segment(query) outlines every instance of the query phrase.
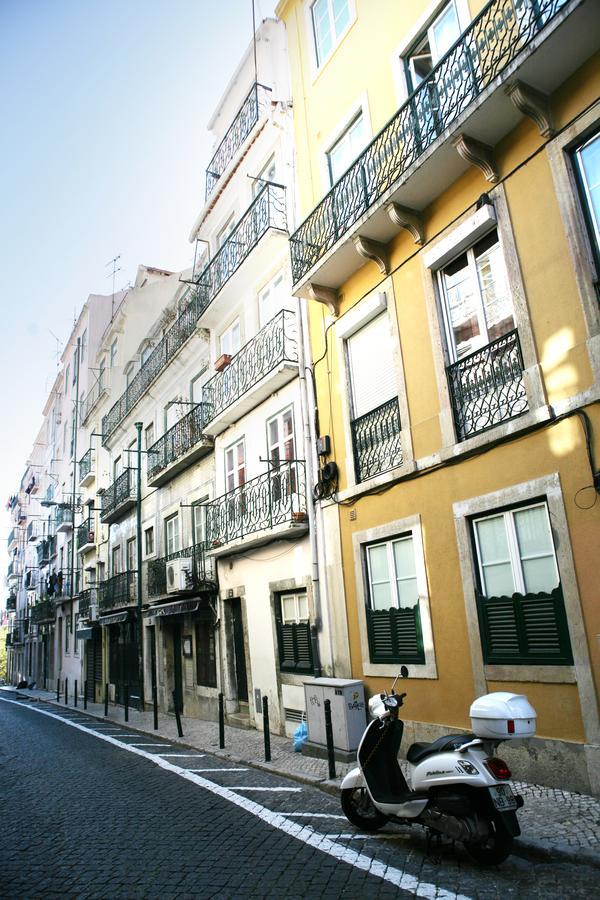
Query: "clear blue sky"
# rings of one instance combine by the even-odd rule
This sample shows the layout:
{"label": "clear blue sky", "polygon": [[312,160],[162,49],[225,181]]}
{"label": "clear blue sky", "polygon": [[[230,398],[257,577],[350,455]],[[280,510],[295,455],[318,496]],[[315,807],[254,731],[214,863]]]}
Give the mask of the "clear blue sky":
{"label": "clear blue sky", "polygon": [[[176,270],[190,264],[193,250],[186,240],[203,198],[204,170],[212,151],[205,124],[252,36],[252,0],[0,0],[0,272],[1,344],[0,539],[0,580],[5,572],[5,542],[9,527],[4,511],[7,496],[16,489],[41,420],[41,411],[56,371],[56,342],[51,332],[65,342],[77,313],[89,293],[111,293],[108,260],[121,254],[117,289],[133,280],[139,262]],[[277,0],[255,0],[257,21],[273,13]]]}

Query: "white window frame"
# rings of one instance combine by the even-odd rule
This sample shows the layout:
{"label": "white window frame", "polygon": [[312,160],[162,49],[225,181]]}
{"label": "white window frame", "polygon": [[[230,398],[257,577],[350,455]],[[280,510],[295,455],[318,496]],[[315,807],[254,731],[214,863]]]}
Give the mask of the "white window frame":
{"label": "white window frame", "polygon": [[[277,160],[275,154],[273,153],[262,167],[258,175],[254,179],[252,183],[252,199],[255,199],[266,183],[274,183],[277,170]],[[270,169],[274,169],[273,178],[268,177]]]}
{"label": "white window frame", "polygon": [[125,389],[128,388],[134,376],[134,363],[129,363],[126,367],[124,372],[125,376]]}
{"label": "white window frame", "polygon": [[285,304],[280,306],[276,312],[265,316],[265,308],[271,300],[285,294],[286,280],[285,270],[281,269],[258,291],[258,300],[259,324],[261,329],[276,316],[282,309],[287,308]]}
{"label": "white window frame", "polygon": [[109,365],[110,369],[115,368],[118,348],[118,338],[115,337],[110,345],[109,354]]}
{"label": "white window frame", "polygon": [[[247,479],[246,453],[245,442],[245,438],[240,438],[224,450],[225,488],[225,493],[232,491],[246,483]],[[243,462],[242,466],[237,465],[237,449],[241,444],[243,452]],[[244,481],[240,482],[239,475],[241,467],[244,470]],[[230,469],[228,462],[228,456],[230,453],[233,464]],[[229,480],[230,474],[234,483],[230,488],[229,484]]]}
{"label": "white window frame", "polygon": [[361,115],[364,124],[365,148],[369,143],[373,136],[368,96],[364,91],[347,110],[343,117],[338,121],[334,129],[329,132],[321,142],[319,155],[321,179],[324,193],[330,192],[331,186],[329,160],[329,152],[342,138],[356,118]]}
{"label": "white window frame", "polygon": [[152,344],[148,343],[142,349],[140,355],[140,366],[143,367],[147,361],[152,352],[154,348],[153,348]]}
{"label": "white window frame", "polygon": [[[226,354],[233,357],[238,353],[241,347],[241,322],[238,316],[230,325],[221,332],[219,336],[219,356]],[[226,343],[230,343],[230,349],[226,349]],[[237,330],[237,343],[234,336]]]}
{"label": "white window frame", "polygon": [[[120,543],[111,548],[111,577],[122,573],[122,549]],[[115,569],[115,559],[117,561],[116,572]]]}
{"label": "white window frame", "polygon": [[[127,570],[128,572],[137,571],[137,540],[135,536],[134,537],[128,538],[126,542],[126,558]],[[134,547],[133,558],[130,551],[132,547]],[[133,563],[133,568],[130,568],[130,563]]]}
{"label": "white window frame", "polygon": [[336,149],[345,141],[349,139],[350,135],[354,130],[360,121],[363,133],[366,133],[366,127],[361,108],[357,113],[353,120],[349,123],[333,144],[326,151],[328,175],[329,177],[329,186],[332,187],[353,163],[360,154],[368,142],[363,143],[359,150],[350,157],[350,162],[342,171],[335,175],[332,168],[332,155]]}
{"label": "white window frame", "polygon": [[333,39],[331,48],[328,54],[319,60],[319,53],[317,47],[317,41],[314,21],[313,10],[316,0],[307,0],[305,8],[305,13],[309,42],[312,49],[310,54],[313,72],[313,77],[316,77],[323,69],[327,63],[334,55],[337,49],[342,42],[356,20],[356,12],[354,0],[347,0],[349,19],[347,25],[339,34],[335,34],[334,26],[334,21],[332,15],[332,0],[327,0],[329,17],[332,28]]}
{"label": "white window frame", "polygon": [[[156,442],[155,423],[152,421],[147,424],[144,430],[144,449],[147,450]],[[151,441],[148,438],[149,431],[151,431],[150,438],[151,436]]]}
{"label": "white window frame", "polygon": [[[279,464],[284,463],[288,460],[285,454],[285,444],[289,441],[285,441],[283,429],[284,419],[288,414],[290,416],[292,429],[291,434],[291,440],[294,452],[291,459],[296,459],[296,436],[294,412],[294,406],[290,405],[269,418],[266,422],[266,431],[267,453],[268,458],[271,464],[274,465],[271,456],[273,450],[277,450],[279,455]],[[277,422],[278,439],[276,443],[271,443],[270,432],[270,427],[273,422]]]}
{"label": "white window frame", "polygon": [[[306,590],[297,590],[295,591],[284,591],[279,594],[281,608],[281,621],[283,625],[292,624],[310,623],[310,608],[308,600],[308,595]],[[294,599],[295,615],[291,618],[287,618],[284,609],[284,599],[290,599]],[[300,600],[302,600],[306,610],[306,616],[301,615]]]}
{"label": "white window frame", "polygon": [[167,556],[173,553],[178,552],[181,548],[181,541],[180,520],[179,513],[176,512],[164,518],[165,554]]}
{"label": "white window frame", "polygon": [[[375,548],[384,546],[386,547],[389,581],[393,596],[391,605],[398,609],[405,608],[400,606],[397,582],[408,579],[399,577],[396,566],[396,562],[394,554],[394,544],[411,539],[414,553],[414,542],[412,531],[403,534],[399,534],[385,540],[371,543],[365,546],[365,564],[367,575],[368,585],[367,596],[368,600],[372,602],[372,589],[374,583],[372,573],[370,550]],[[369,602],[369,608],[375,609],[371,602]],[[415,574],[416,572],[416,560],[415,562]]]}
{"label": "white window frame", "polygon": [[409,664],[409,678],[438,679],[431,619],[430,601],[425,562],[421,518],[417,515],[393,521],[362,531],[355,532],[352,536],[356,603],[360,636],[362,672],[364,677],[373,676],[392,678],[397,675],[398,663],[371,663],[370,658],[366,614],[369,592],[368,575],[366,567],[366,545],[372,545],[410,534],[413,540],[415,567],[419,597],[419,609],[425,659],[425,664]]}
{"label": "white window frame", "polygon": [[229,237],[235,228],[236,224],[235,214],[233,212],[228,218],[222,227],[217,233],[215,238],[216,246],[216,252],[219,252],[226,243]]}
{"label": "white window frame", "polygon": [[[144,554],[144,558],[151,558],[156,556],[156,530],[154,522],[143,524],[142,532],[143,530],[144,543],[143,548]],[[147,533],[151,531],[152,533],[152,550],[148,552],[147,545]]]}

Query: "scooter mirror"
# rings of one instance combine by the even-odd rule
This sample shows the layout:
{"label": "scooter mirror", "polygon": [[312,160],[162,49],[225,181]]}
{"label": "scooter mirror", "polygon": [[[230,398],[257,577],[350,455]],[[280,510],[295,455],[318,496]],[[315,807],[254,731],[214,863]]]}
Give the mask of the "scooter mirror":
{"label": "scooter mirror", "polygon": [[404,678],[408,677],[409,673],[408,669],[404,664],[401,668],[400,673],[401,677]]}

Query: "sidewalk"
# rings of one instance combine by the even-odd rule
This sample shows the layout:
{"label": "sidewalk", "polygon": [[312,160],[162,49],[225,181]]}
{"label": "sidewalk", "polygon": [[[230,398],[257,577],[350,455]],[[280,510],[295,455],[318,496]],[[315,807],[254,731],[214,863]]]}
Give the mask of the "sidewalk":
{"label": "sidewalk", "polygon": [[[225,749],[219,749],[218,723],[182,717],[183,738],[178,737],[175,717],[158,712],[158,731],[153,730],[153,713],[130,709],[127,727],[147,734],[161,737],[216,756],[294,779],[334,794],[339,793],[341,779],[354,766],[336,762],[336,780],[329,780],[327,761],[294,753],[291,739],[271,734],[271,762],[264,762],[264,740],[262,732],[225,726]],[[523,795],[526,804],[519,814],[522,833],[516,844],[516,854],[584,862],[600,867],[600,800],[591,796],[514,781],[515,790]],[[56,703],[56,693],[39,690],[18,690],[11,688],[11,692],[34,701],[43,700],[64,709],[64,702]],[[80,698],[77,712],[104,720],[104,704],[88,702],[86,712]],[[110,704],[107,720],[124,725],[124,709]],[[72,697],[68,708],[73,709]]]}

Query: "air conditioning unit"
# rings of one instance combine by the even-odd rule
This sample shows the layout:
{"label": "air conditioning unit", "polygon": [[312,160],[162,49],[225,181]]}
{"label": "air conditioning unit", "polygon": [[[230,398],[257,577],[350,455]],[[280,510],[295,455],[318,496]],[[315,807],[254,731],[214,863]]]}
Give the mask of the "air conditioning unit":
{"label": "air conditioning unit", "polygon": [[175,593],[187,590],[192,587],[192,576],[193,566],[191,557],[183,557],[167,562],[166,568],[166,585],[167,593]]}

